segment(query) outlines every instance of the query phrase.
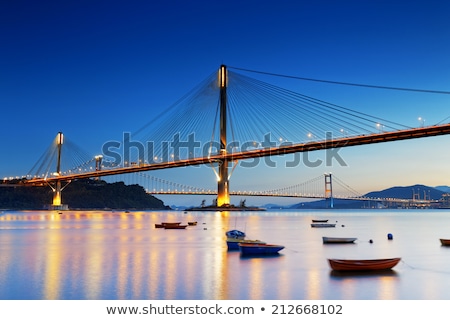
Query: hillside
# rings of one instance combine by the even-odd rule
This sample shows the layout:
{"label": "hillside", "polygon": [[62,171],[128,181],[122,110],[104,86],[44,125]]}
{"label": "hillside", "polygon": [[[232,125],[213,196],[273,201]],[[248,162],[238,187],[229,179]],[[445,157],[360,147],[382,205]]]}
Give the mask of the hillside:
{"label": "hillside", "polygon": [[[422,200],[427,199],[436,200],[440,200],[449,188],[445,186],[439,186],[440,189],[418,184],[411,186],[397,186],[379,191],[370,192],[364,195],[365,197],[372,198],[385,198],[408,199],[413,199],[413,198]],[[356,209],[377,207],[377,204],[373,201],[349,200],[344,200],[333,198],[334,208],[343,209]],[[322,209],[329,208],[329,200],[317,200],[319,201],[306,202],[302,202],[287,207],[290,209]]]}
{"label": "hillside", "polygon": [[390,198],[409,199],[413,199],[413,196],[420,199],[425,199],[439,200],[445,192],[436,188],[418,184],[411,186],[399,186],[393,187],[380,191],[376,191],[365,194],[366,197],[381,198]]}
{"label": "hillside", "polygon": [[[100,180],[95,180],[88,179],[84,180],[78,180],[71,183],[62,191],[62,202],[68,205],[70,209],[137,209],[141,210],[148,209],[158,209],[162,210],[169,209],[162,201],[146,193],[143,187],[136,185],[126,185],[122,182],[110,183]],[[20,187],[4,187],[0,188],[0,208],[7,209],[32,210],[41,209],[52,202],[52,191],[50,187],[30,187],[22,186]]]}

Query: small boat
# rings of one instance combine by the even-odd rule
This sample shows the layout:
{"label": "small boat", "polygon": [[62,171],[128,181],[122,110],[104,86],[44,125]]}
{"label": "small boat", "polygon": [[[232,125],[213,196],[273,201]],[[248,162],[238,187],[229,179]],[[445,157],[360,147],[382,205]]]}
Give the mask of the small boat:
{"label": "small boat", "polygon": [[315,223],[324,223],[328,222],[328,219],[320,220],[322,219],[312,219],[312,222]]}
{"label": "small boat", "polygon": [[440,239],[441,245],[446,246],[450,246],[450,239]]}
{"label": "small boat", "polygon": [[197,225],[197,221],[192,221],[194,222],[188,222],[189,227],[190,226],[194,226]]}
{"label": "small boat", "polygon": [[175,225],[173,224],[167,224],[169,225],[164,225],[164,229],[187,229],[185,228],[189,225],[183,225],[179,224]]}
{"label": "small boat", "polygon": [[182,223],[180,222],[163,222],[159,224],[155,224],[155,228],[165,228],[165,226],[174,226],[179,225]]}
{"label": "small boat", "polygon": [[227,237],[228,238],[241,239],[245,239],[246,234],[243,232],[239,230],[230,230],[225,233]]}
{"label": "small boat", "polygon": [[168,225],[168,226],[175,225],[179,225],[182,223],[180,222],[162,222],[161,224],[165,226]]}
{"label": "small boat", "polygon": [[242,255],[270,255],[277,254],[280,250],[284,249],[284,246],[280,245],[273,244],[251,243],[239,243],[238,245],[240,251]]}
{"label": "small boat", "polygon": [[336,225],[337,224],[325,223],[313,223],[312,222],[311,227],[321,228],[330,227],[335,227]]}
{"label": "small boat", "polygon": [[356,260],[334,259],[328,259],[329,264],[332,269],[336,271],[374,271],[385,270],[390,269],[397,265],[401,258],[390,258],[386,259],[382,259],[360,260]]}
{"label": "small boat", "polygon": [[260,240],[245,239],[227,238],[227,240],[226,241],[228,250],[239,250],[239,244],[266,244],[266,243]]}
{"label": "small boat", "polygon": [[357,240],[357,238],[336,237],[335,237],[322,237],[323,243],[326,244],[334,244],[351,243],[355,243],[353,242]]}

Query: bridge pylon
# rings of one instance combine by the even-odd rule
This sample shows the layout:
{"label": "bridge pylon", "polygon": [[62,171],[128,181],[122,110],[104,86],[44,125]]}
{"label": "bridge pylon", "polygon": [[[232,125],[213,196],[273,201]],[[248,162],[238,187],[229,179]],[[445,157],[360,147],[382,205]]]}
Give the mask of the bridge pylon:
{"label": "bridge pylon", "polygon": [[[225,65],[221,65],[219,72],[218,78],[218,82],[220,90],[220,154],[226,156],[227,154],[227,85],[228,81],[227,76],[227,70]],[[230,204],[229,187],[228,164],[228,160],[225,156],[223,160],[219,163],[218,178],[218,183],[217,206],[219,207]]]}
{"label": "bridge pylon", "polygon": [[[49,184],[53,191],[53,200],[52,204],[45,206],[49,210],[68,210],[68,204],[62,204],[62,200],[61,193],[62,191],[68,183],[64,186],[63,188],[61,184],[61,180],[56,180],[55,185]],[[58,134],[56,138],[57,154],[56,172],[54,174],[58,177],[61,173],[61,153],[63,142],[63,136],[62,132],[58,132]]]}
{"label": "bridge pylon", "polygon": [[330,208],[333,208],[334,204],[333,201],[332,182],[332,174],[330,173],[326,173],[324,174],[325,180],[325,199],[329,199]]}

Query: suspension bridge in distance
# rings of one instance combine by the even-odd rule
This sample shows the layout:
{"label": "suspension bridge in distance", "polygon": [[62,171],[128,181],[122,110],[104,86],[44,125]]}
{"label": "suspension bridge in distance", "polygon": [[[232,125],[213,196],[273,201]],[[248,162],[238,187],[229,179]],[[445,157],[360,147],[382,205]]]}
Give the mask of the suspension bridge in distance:
{"label": "suspension bridge in distance", "polygon": [[[143,173],[150,171],[193,166],[206,165],[213,169],[217,180],[217,188],[215,192],[190,188],[188,189],[165,190],[148,189],[151,194],[216,194],[218,207],[230,205],[230,195],[293,197],[315,198],[311,193],[301,192],[291,192],[296,188],[288,187],[270,192],[230,191],[229,183],[233,170],[238,162],[243,160],[315,151],[445,135],[450,134],[450,124],[438,124],[429,126],[409,127],[355,111],[245,77],[233,72],[230,76],[226,66],[222,65],[217,73],[208,78],[199,89],[180,100],[183,108],[178,104],[157,118],[150,132],[141,144],[128,141],[129,146],[136,147],[137,151],[134,159],[125,157],[119,161],[105,163],[104,158],[111,156],[112,152],[82,160],[81,164],[73,165],[68,169],[63,168],[62,159],[66,152],[62,152],[63,146],[63,135],[59,132],[52,146],[37,167],[47,169],[43,172],[28,173],[22,181],[24,185],[50,185],[54,192],[53,207],[60,207],[63,184],[74,180]],[[208,152],[198,154],[195,149],[197,141],[192,141],[195,145],[189,145],[190,140],[180,140],[180,136],[188,137],[190,132],[206,135],[206,139],[201,140],[205,146],[209,144]],[[325,183],[324,194],[319,198],[332,198],[331,175],[325,175]],[[252,142],[251,148],[235,148],[234,141],[245,143]],[[265,138],[267,131],[280,139],[280,143]],[[364,199],[356,196],[352,199]],[[278,114],[279,118],[271,119]],[[149,155],[145,160],[144,153]]]}
{"label": "suspension bridge in distance", "polygon": [[[289,186],[274,189],[254,191],[244,190],[230,190],[230,196],[241,197],[273,197],[288,198],[307,199],[326,200],[328,208],[333,208],[335,199],[340,200],[349,200],[364,201],[369,203],[368,207],[392,207],[394,203],[396,207],[408,208],[429,207],[434,203],[438,203],[438,200],[427,199],[426,196],[422,199],[413,193],[410,199],[396,198],[369,197],[362,194],[331,173],[325,173],[322,175],[308,180],[304,182]],[[217,196],[217,189],[192,186],[160,178],[144,173],[138,173],[129,176],[124,180],[129,184],[137,184],[143,187],[149,195],[194,195]],[[333,186],[338,188],[338,193],[333,191]],[[124,181],[118,177],[117,181]]]}

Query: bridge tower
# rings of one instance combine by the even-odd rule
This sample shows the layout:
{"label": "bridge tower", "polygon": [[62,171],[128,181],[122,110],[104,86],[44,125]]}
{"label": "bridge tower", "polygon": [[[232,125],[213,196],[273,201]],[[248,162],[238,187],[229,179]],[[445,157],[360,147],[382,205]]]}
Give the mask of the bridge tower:
{"label": "bridge tower", "polygon": [[[48,209],[53,210],[66,210],[68,209],[68,205],[66,205],[62,204],[62,202],[61,193],[64,188],[61,184],[61,180],[57,180],[54,186],[53,186],[49,184],[53,191],[53,200],[52,204],[48,207]],[[61,173],[61,154],[63,142],[63,136],[62,132],[58,132],[58,134],[56,138],[57,154],[56,172],[54,174],[58,177]]]}
{"label": "bridge tower", "polygon": [[333,205],[333,201],[332,182],[332,174],[330,173],[326,173],[324,174],[325,180],[325,199],[330,199],[330,208],[333,208],[334,204]]}
{"label": "bridge tower", "polygon": [[[220,151],[221,155],[227,155],[227,87],[228,81],[227,74],[227,70],[225,65],[221,65],[218,76],[218,83],[220,90]],[[218,187],[217,206],[221,206],[225,205],[230,204],[229,188],[228,165],[228,160],[224,159],[219,165],[218,176]]]}

